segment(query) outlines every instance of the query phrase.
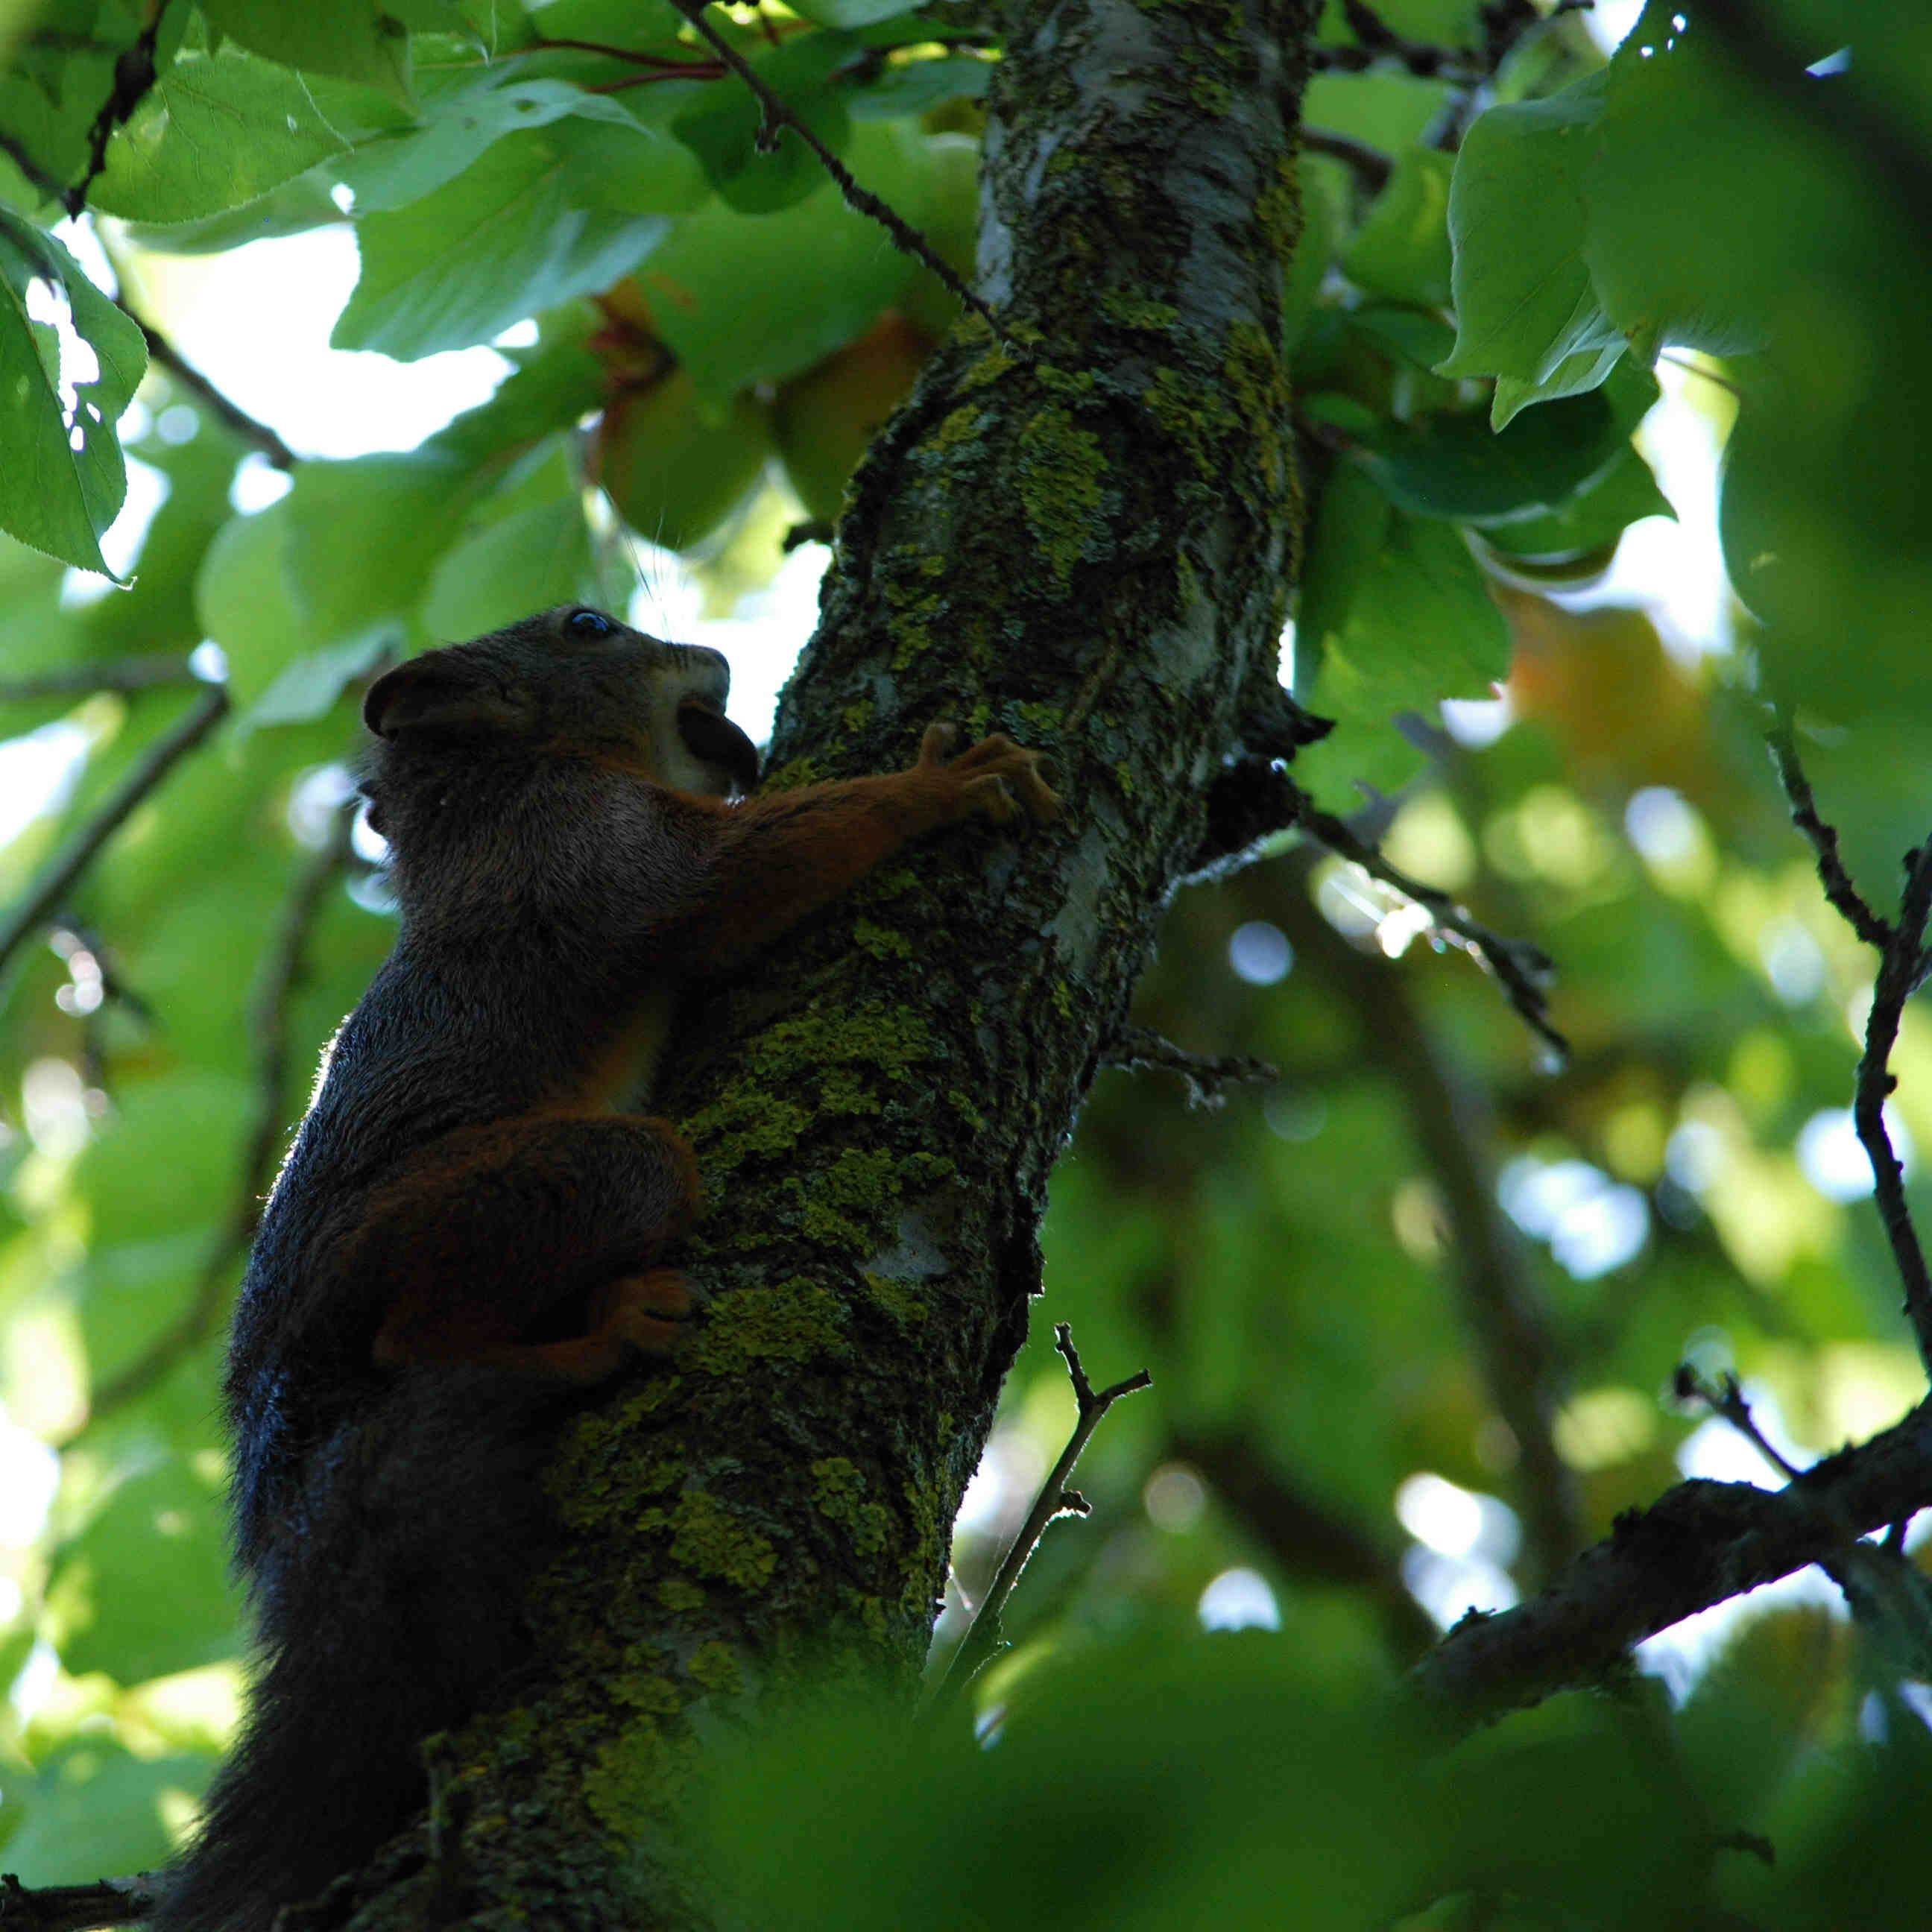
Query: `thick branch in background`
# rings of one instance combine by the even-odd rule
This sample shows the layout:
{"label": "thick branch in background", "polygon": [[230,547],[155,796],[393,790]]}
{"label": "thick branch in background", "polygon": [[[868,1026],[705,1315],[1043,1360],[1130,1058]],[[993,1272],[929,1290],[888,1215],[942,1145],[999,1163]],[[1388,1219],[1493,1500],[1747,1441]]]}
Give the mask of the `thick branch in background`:
{"label": "thick branch in background", "polygon": [[1466,1723],[1534,1703],[1557,1690],[1593,1682],[1621,1665],[1630,1647],[1688,1616],[1814,1562],[1838,1559],[1858,1536],[1910,1518],[1927,1500],[1926,1470],[1932,1466],[1932,1403],[1923,1403],[1889,1431],[1808,1468],[1780,1491],[1696,1479],[1677,1485],[1646,1510],[1625,1513],[1612,1538],[1588,1550],[1541,1594],[1506,1613],[1466,1617],[1412,1676],[1422,1696],[1456,1723]]}
{"label": "thick branch in background", "polygon": [[[1314,1],[1147,10],[1114,0],[1016,8],[988,107],[978,288],[1030,358],[1012,356],[975,322],[939,353],[854,480],[814,640],[778,722],[772,763],[776,785],[902,765],[935,716],[1011,733],[1054,754],[1067,818],[1028,840],[966,833],[910,856],[695,1013],[665,1102],[695,1144],[709,1214],[687,1256],[705,1318],[670,1375],[640,1376],[572,1432],[555,1474],[576,1543],[540,1594],[554,1670],[532,1676],[508,1744],[479,1724],[438,1808],[462,1819],[465,1910],[506,1900],[547,1928],[702,1923],[681,1887],[648,1861],[589,1866],[586,1846],[642,1844],[662,1819],[674,1766],[693,1749],[691,1712],[832,1658],[914,1688],[945,1572],[950,1526],[1026,1322],[1047,1179],[1106,1042],[1117,1034],[1168,898],[1202,844],[1210,781],[1280,713],[1276,670],[1298,511],[1280,310],[1282,265],[1297,233],[1293,125]],[[392,1892],[369,1922],[401,1922],[410,1902]]]}

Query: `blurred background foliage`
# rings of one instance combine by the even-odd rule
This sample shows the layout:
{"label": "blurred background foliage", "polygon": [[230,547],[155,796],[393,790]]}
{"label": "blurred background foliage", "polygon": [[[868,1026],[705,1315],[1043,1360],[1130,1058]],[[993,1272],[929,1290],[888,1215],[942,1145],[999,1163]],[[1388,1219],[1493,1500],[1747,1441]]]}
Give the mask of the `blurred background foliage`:
{"label": "blurred background foliage", "polygon": [[[832,1708],[727,1754],[699,1796],[744,1923],[1909,1927],[1932,1907],[1925,1660],[1883,1653],[1816,1570],[1646,1646],[1640,1677],[1552,1701],[1438,1756],[1418,1759],[1391,1696],[1399,1672],[1464,1611],[1536,1588],[1682,1473],[1776,1484],[1777,1472],[1708,1409],[1672,1393],[1678,1365],[1740,1379],[1760,1427],[1799,1464],[1891,1424],[1925,1391],[1847,1111],[1874,958],[1826,904],[1764,748],[1768,697],[1799,707],[1800,742],[1855,877],[1889,910],[1900,854],[1924,837],[1931,28],[1813,1],[1650,10],[1607,67],[1616,32],[1464,0],[1330,7],[1288,326],[1311,508],[1298,613],[1285,661],[1298,692],[1342,728],[1296,768],[1406,871],[1557,962],[1552,1016],[1573,1048],[1557,1070],[1467,953],[1396,892],[1288,836],[1264,862],[1177,898],[1136,1019],[1208,1056],[1257,1055],[1280,1070],[1193,1106],[1184,1077],[1103,1072],[1054,1180],[1036,1337],[1012,1377],[956,1544],[938,1653],[956,1641],[1066,1436],[1074,1399],[1048,1342],[1070,1322],[1096,1383],[1152,1369],[1088,1450],[1078,1479],[1093,1514],[1049,1532],[1007,1611],[1012,1647],[961,1714],[908,1736],[902,1720]],[[275,9],[172,9],[164,104],[191,131],[193,100],[278,115],[306,63],[286,148],[188,169],[150,102],[62,234],[168,334],[205,326],[212,266],[258,239],[335,236],[356,212],[362,280],[338,346],[420,359],[496,341],[502,386],[410,448],[363,437],[293,465],[152,364],[122,428],[143,512],[106,532],[115,592],[42,528],[0,541],[0,903],[34,878],[225,679],[232,709],[144,796],[36,932],[6,961],[0,1034],[0,1862],[31,1884],[158,1862],[233,1721],[237,1606],[224,1577],[220,1324],[254,1200],[298,1112],[321,1046],[391,943],[375,847],[344,806],[361,679],[385,655],[584,596],[723,644],[772,686],[807,626],[816,536],[957,308],[708,76],[617,87],[703,52],[667,6],[397,6],[414,68],[347,38],[278,41]],[[718,17],[829,144],[970,268],[980,105],[997,40],[846,0]],[[0,75],[0,201],[21,233],[74,178],[138,9],[59,0]],[[1919,1008],[1900,1036],[1891,1123],[1916,1204],[1932,1145],[1932,1032]],[[1510,308],[1510,276],[1540,263],[1567,286],[1555,325]]]}

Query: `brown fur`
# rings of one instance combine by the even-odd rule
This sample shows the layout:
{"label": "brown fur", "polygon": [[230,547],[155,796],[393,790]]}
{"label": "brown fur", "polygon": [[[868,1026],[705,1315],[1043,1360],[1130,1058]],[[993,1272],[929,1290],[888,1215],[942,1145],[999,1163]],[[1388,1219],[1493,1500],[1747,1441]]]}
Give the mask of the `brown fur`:
{"label": "brown fur", "polygon": [[671,1347],[688,1298],[663,1256],[700,1211],[693,1160],[665,1122],[615,1109],[645,1098],[679,988],[740,964],[912,839],[968,820],[1050,819],[1059,808],[1034,754],[997,736],[948,760],[949,728],[932,726],[908,770],[729,803],[756,770],[756,753],[722,715],[728,675],[717,653],[662,644],[593,612],[562,609],[404,664],[376,682],[364,708],[376,742],[364,782],[373,822],[389,841],[401,923],[396,950],[331,1046],[314,1098],[270,1199],[236,1310],[226,1390],[236,1444],[233,1496],[237,1559],[255,1605],[262,1660],[243,1739],[212,1790],[202,1834],[176,1875],[157,1921],[163,1932],[267,1932],[277,1910],[364,1858],[421,1799],[416,1742],[466,1717],[529,1650],[518,1590],[548,1526],[537,1476],[544,1442],[573,1388],[605,1380],[632,1354]]}

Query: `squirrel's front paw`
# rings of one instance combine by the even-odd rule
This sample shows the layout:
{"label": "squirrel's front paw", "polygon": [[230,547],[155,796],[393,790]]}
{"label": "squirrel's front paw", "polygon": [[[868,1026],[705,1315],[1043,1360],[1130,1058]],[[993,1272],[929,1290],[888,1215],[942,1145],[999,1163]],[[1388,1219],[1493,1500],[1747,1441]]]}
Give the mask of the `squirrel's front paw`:
{"label": "squirrel's front paw", "polygon": [[610,1285],[607,1310],[599,1326],[599,1333],[617,1339],[645,1354],[662,1354],[673,1352],[686,1330],[682,1318],[689,1312],[691,1298],[685,1276],[677,1270],[659,1268],[620,1279]]}
{"label": "squirrel's front paw", "polygon": [[987,737],[950,761],[944,755],[956,736],[956,727],[937,722],[926,729],[919,760],[921,768],[940,770],[957,789],[960,817],[982,815],[998,824],[1007,824],[1024,814],[1042,823],[1059,816],[1063,804],[1043,776],[1044,755],[1020,746],[1001,734]]}

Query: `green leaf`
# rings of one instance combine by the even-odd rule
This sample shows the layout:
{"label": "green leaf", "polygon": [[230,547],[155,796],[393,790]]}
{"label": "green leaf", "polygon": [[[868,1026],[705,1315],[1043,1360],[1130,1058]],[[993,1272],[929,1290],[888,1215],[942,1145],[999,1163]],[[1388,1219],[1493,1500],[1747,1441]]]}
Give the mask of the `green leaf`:
{"label": "green leaf", "polygon": [[874,119],[921,115],[950,100],[982,98],[989,85],[996,64],[988,60],[958,55],[910,61],[886,67],[874,81],[850,90],[848,105],[854,118]]}
{"label": "green leaf", "polygon": [[556,430],[572,426],[598,407],[604,398],[607,380],[602,364],[586,345],[596,313],[586,304],[577,304],[546,317],[544,338],[532,348],[507,352],[517,364],[488,401],[459,415],[431,440],[435,448],[469,464],[527,448]]}
{"label": "green leaf", "polygon": [[236,1605],[226,1582],[224,1514],[219,1484],[202,1478],[180,1459],[124,1482],[79,1537],[62,1550],[51,1583],[68,1626],[59,1646],[64,1665],[73,1676],[99,1671],[128,1685],[211,1663],[233,1653]]}
{"label": "green leaf", "polygon": [[1450,192],[1448,220],[1454,250],[1452,285],[1459,327],[1455,351],[1438,370],[1447,376],[1506,376],[1530,386],[1543,383],[1572,358],[1624,344],[1598,298],[1582,256],[1589,223],[1584,187],[1597,146],[1607,79],[1600,73],[1546,100],[1494,108],[1477,118],[1458,155]]}
{"label": "green leaf", "polygon": [[126,232],[129,240],[142,249],[169,255],[218,254],[256,241],[276,238],[344,222],[345,216],[331,194],[328,173],[318,168],[296,178],[262,197],[238,207],[195,220],[154,224],[129,222]]}
{"label": "green leaf", "polygon": [[1301,231],[1285,276],[1282,298],[1282,340],[1292,350],[1300,343],[1313,314],[1322,284],[1346,230],[1349,188],[1346,174],[1340,164],[1322,156],[1308,154],[1301,160],[1300,174],[1303,219]]}
{"label": "green leaf", "polygon": [[202,10],[213,23],[247,48],[290,67],[312,70],[374,87],[404,104],[409,104],[410,65],[407,29],[372,0],[202,0]]}
{"label": "green leaf", "polygon": [[431,443],[414,452],[304,464],[286,501],[288,537],[284,562],[292,598],[317,646],[353,644],[378,635],[401,636],[437,555],[460,528],[464,512],[485,481],[476,471]]}
{"label": "green leaf", "polygon": [[1648,516],[1676,517],[1673,508],[1658,486],[1648,464],[1634,447],[1626,444],[1606,470],[1590,479],[1556,513],[1486,525],[1483,532],[1485,540],[1496,549],[1526,561],[1572,556],[1598,550],[1618,537],[1628,525]]}
{"label": "green leaf", "polygon": [[1394,172],[1342,258],[1342,270],[1357,286],[1371,295],[1426,308],[1444,308],[1450,303],[1452,257],[1446,214],[1454,158],[1436,148],[1412,147],[1398,157]]}
{"label": "green leaf", "polygon": [[[0,207],[0,529],[71,566],[110,576],[98,542],[125,500],[126,470],[115,428],[146,368],[147,347],[137,326],[94,286],[61,242],[5,208]],[[68,309],[74,328],[98,366],[91,375],[70,364],[53,332],[29,318],[30,292],[35,288]]]}
{"label": "green leaf", "polygon": [[922,0],[800,0],[792,10],[824,27],[847,29],[860,28],[909,13],[922,3]]}
{"label": "green leaf", "polygon": [[[638,274],[658,332],[688,371],[701,399],[718,410],[750,382],[784,380],[860,334],[908,285],[916,265],[898,251],[877,224],[848,208],[836,184],[826,182],[779,218],[747,217],[716,202],[681,220]],[[936,162],[919,130],[896,122],[856,126],[848,163],[862,184],[897,207],[919,202]]]}
{"label": "green leaf", "polygon": [[[1386,713],[1406,709],[1427,709],[1442,697],[1488,697],[1492,683],[1507,676],[1510,653],[1508,628],[1465,542],[1452,526],[1394,512],[1383,545],[1360,584],[1342,635],[1356,692]],[[1337,701],[1324,676],[1319,702]]]}
{"label": "green leaf", "polygon": [[[1424,515],[1486,526],[1553,515],[1607,472],[1628,448],[1631,424],[1610,397],[1600,389],[1539,409],[1498,434],[1481,416],[1468,414],[1438,417],[1420,430],[1390,429],[1363,458],[1395,505]],[[1652,401],[1657,385],[1646,376]]]}
{"label": "green leaf", "polygon": [[362,145],[338,175],[353,192],[358,217],[404,208],[460,176],[500,139],[571,119],[590,124],[554,134],[554,141],[574,136],[575,145],[565,152],[580,190],[593,187],[604,198],[590,205],[623,207],[633,212],[680,212],[700,204],[706,190],[701,170],[682,144],[641,122],[618,102],[558,79],[514,79],[515,64],[504,62],[424,87],[425,123]]}
{"label": "green leaf", "polygon": [[422,610],[422,628],[438,638],[466,638],[483,634],[536,610],[565,603],[601,602],[602,589],[584,511],[583,491],[574,467],[561,448],[522,484],[489,500],[459,540],[443,555],[431,577]]}
{"label": "green leaf", "polygon": [[1327,638],[1342,632],[1358,588],[1384,539],[1391,512],[1388,498],[1362,464],[1346,460],[1338,466],[1324,490],[1300,579],[1296,608],[1295,691],[1306,701],[1316,677]]}
{"label": "green leaf", "polygon": [[1340,133],[1394,156],[1418,142],[1437,118],[1450,92],[1443,83],[1386,72],[1370,72],[1352,75],[1322,74],[1313,76],[1305,92],[1303,118],[1308,127]]}
{"label": "green leaf", "polygon": [[588,212],[572,204],[569,165],[560,145],[539,132],[511,135],[496,142],[465,172],[412,206],[358,223],[362,277],[330,339],[336,348],[379,351],[404,360],[486,341],[532,313],[613,284],[635,268],[668,230],[664,218]]}
{"label": "green leaf", "polygon": [[185,56],[163,75],[107,148],[106,167],[90,194],[91,202],[101,212],[145,221],[169,224],[208,216],[256,200],[302,173],[325,156],[344,152],[346,144],[321,116],[301,77],[282,67],[235,52],[212,58]]}
{"label": "green leaf", "polygon": [[1832,158],[1787,128],[1767,140],[1763,96],[1715,56],[1699,52],[1694,40],[1660,45],[1642,58],[1634,34],[1609,70],[1600,141],[1586,182],[1591,215],[1585,254],[1594,289],[1610,320],[1648,362],[1664,341],[1724,356],[1751,352],[1768,346],[1792,264],[1787,213],[1802,211],[1833,170]]}
{"label": "green leaf", "polygon": [[27,1886],[53,1886],[70,1882],[75,1846],[83,1844],[103,1871],[129,1872],[160,1866],[171,1856],[174,1846],[163,1814],[166,1802],[182,1790],[197,1790],[213,1768],[208,1761],[181,1756],[136,1757],[106,1733],[93,1733],[74,1738],[42,1761],[25,1826],[6,1844],[7,1865]]}
{"label": "green leaf", "polygon": [[220,646],[227,658],[230,689],[238,706],[247,707],[268,688],[286,662],[314,646],[305,619],[295,602],[285,563],[290,519],[286,496],[260,512],[230,519],[210,542],[195,580],[196,610],[206,635]]}

